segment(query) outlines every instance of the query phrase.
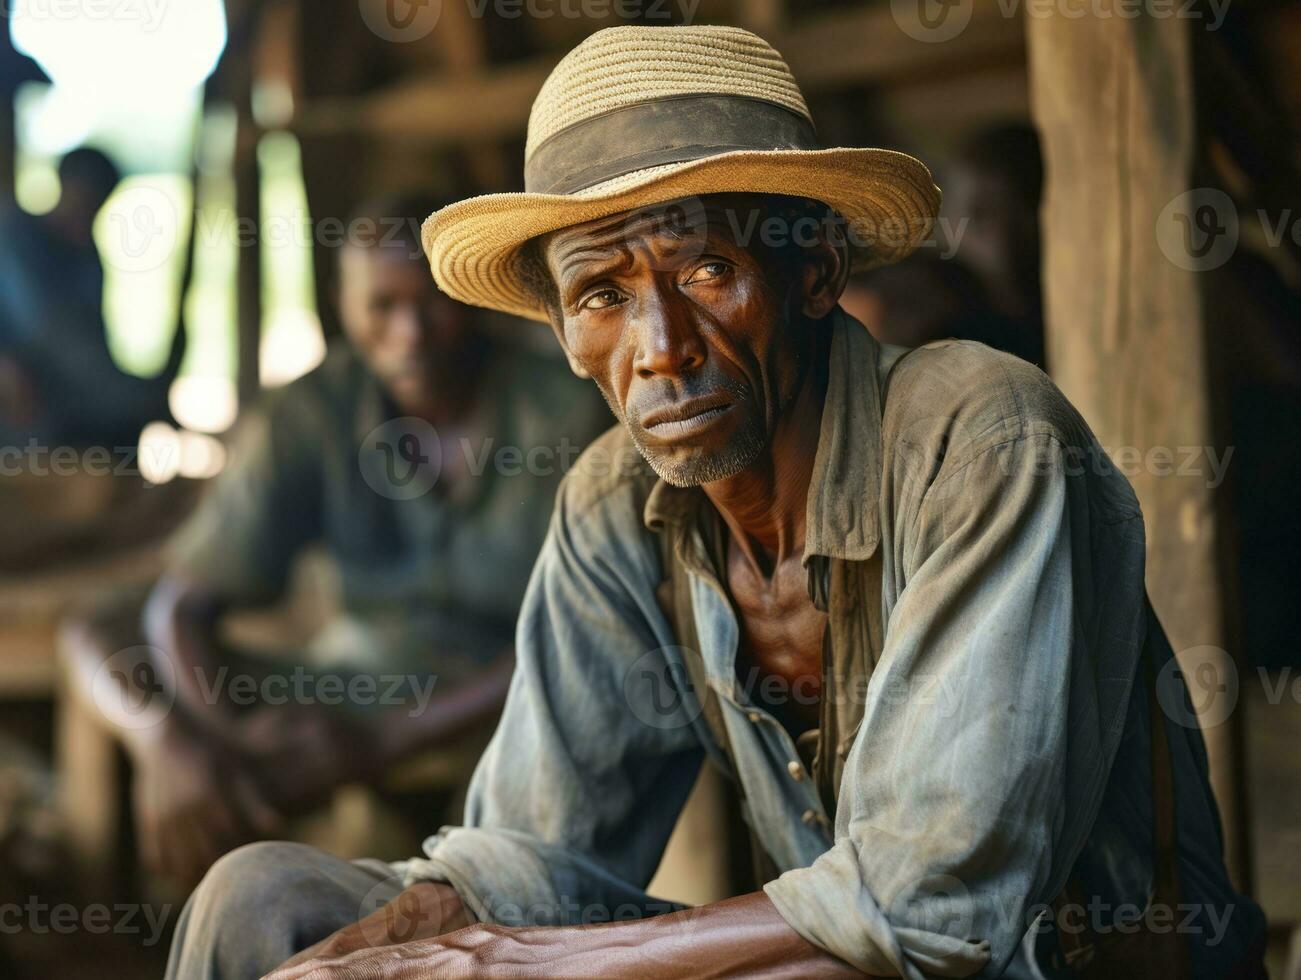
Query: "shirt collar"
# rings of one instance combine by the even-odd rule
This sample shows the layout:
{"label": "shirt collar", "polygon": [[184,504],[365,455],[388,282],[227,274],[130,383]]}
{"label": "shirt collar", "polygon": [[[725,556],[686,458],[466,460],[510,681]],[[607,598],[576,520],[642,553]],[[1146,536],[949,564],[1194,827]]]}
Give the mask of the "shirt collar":
{"label": "shirt collar", "polygon": [[[833,316],[827,380],[828,385],[807,505],[807,525],[803,561],[806,567],[815,556],[854,561],[867,560],[876,550],[880,537],[878,506],[881,459],[882,374],[903,350],[894,347],[884,352],[865,327],[838,307]],[[705,498],[700,488],[678,488],[658,479],[645,504],[644,520],[647,527],[655,531],[687,521]]]}

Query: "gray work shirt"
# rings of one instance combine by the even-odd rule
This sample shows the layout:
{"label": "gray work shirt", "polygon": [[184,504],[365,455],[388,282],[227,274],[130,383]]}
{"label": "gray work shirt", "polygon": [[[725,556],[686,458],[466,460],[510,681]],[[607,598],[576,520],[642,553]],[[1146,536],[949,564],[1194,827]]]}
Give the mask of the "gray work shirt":
{"label": "gray work shirt", "polygon": [[[737,672],[739,622],[719,575],[691,568],[692,605],[706,677],[719,698],[749,823],[780,874],[764,888],[782,916],[802,937],[871,974],[908,976],[1039,976],[1053,930],[1050,908],[1073,868],[1093,898],[1095,925],[1106,929],[1147,906],[1152,880],[1149,728],[1139,661],[1146,646],[1165,663],[1170,651],[1145,599],[1143,522],[1135,496],[1071,406],[1038,368],[971,342],[937,342],[894,361],[857,322],[838,312],[833,318],[827,395],[808,506],[805,557],[812,594],[830,582],[827,678],[851,677],[868,641],[848,574],[880,551],[883,642],[858,692],[840,690],[837,711],[824,713],[821,754],[836,773],[832,814],[787,730],[754,700]],[[666,697],[664,684],[683,678],[678,640],[655,595],[663,576],[656,530],[707,504],[701,491],[668,487],[640,463],[625,433],[616,429],[594,444],[566,478],[516,631],[518,664],[501,724],[472,781],[463,828],[444,828],[425,842],[426,856],[398,865],[408,877],[449,881],[482,921],[582,923],[664,909],[643,893],[704,757],[722,756],[694,696]],[[1229,885],[1200,733],[1178,703],[1169,727],[1174,762],[1184,910],[1171,910],[1200,976],[1223,976],[1263,932],[1260,910]]]}

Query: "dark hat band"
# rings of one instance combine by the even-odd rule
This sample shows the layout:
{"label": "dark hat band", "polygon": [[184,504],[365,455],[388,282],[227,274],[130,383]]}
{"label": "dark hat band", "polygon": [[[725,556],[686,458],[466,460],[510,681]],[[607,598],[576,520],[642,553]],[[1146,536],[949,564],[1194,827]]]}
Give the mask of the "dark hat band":
{"label": "dark hat band", "polygon": [[525,163],[525,191],[566,195],[635,171],[661,165],[686,162],[731,151],[804,150],[820,149],[813,126],[809,119],[781,105],[743,96],[713,94],[673,96],[618,108],[580,121],[555,133],[540,144]]}

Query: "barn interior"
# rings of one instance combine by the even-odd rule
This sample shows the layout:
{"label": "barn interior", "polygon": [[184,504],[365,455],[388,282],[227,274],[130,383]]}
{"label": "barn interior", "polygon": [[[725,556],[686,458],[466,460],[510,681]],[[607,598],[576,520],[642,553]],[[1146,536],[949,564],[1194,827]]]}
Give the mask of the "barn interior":
{"label": "barn interior", "polygon": [[[1046,368],[1135,487],[1146,517],[1148,591],[1177,651],[1207,745],[1231,875],[1269,916],[1271,974],[1301,979],[1301,612],[1294,566],[1301,544],[1301,139],[1301,4],[1294,0],[1129,2],[1113,0],[375,0],[328,4],[294,0],[50,2],[9,4],[0,41],[0,210],[36,220],[59,209],[61,159],[80,145],[101,149],[122,175],[93,225],[103,279],[104,391],[119,373],[153,398],[121,434],[51,441],[23,435],[25,381],[0,348],[5,448],[0,513],[0,910],[0,976],[157,977],[188,886],[144,868],[133,815],[131,770],[122,747],[68,677],[69,622],[88,607],[146,594],[165,568],[169,541],[224,469],[247,408],[318,367],[341,335],[335,276],[339,229],[365,200],[415,192],[437,201],[523,188],[524,139],[533,96],[565,51],[602,26],[698,23],[740,25],[769,38],[801,81],[824,145],[901,148],[928,163],[946,196],[939,224],[916,260],[855,280],[854,314],[909,343],[941,336],[953,310],[989,309],[986,339]],[[292,832],[344,857],[410,855],[433,829],[419,818],[428,800],[457,803],[461,770],[430,750],[365,779],[342,782]],[[703,776],[666,853],[655,888],[677,901],[707,902],[730,893],[743,850],[724,784]],[[308,637],[333,600],[328,555],[303,555],[286,601],[231,625],[259,641]],[[491,316],[486,326],[561,362],[546,326]],[[0,293],[69,289],[56,266],[35,285],[0,255]],[[59,408],[69,414],[98,412],[92,376]],[[12,337],[45,324],[0,324]]]}

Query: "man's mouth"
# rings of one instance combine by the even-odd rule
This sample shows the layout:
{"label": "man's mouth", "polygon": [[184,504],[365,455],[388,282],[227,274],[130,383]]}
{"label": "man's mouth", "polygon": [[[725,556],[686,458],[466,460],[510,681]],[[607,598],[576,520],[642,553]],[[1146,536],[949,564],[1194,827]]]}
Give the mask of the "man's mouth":
{"label": "man's mouth", "polygon": [[704,431],[734,407],[732,400],[724,395],[712,395],[651,411],[641,422],[646,432],[661,440],[673,440]]}

